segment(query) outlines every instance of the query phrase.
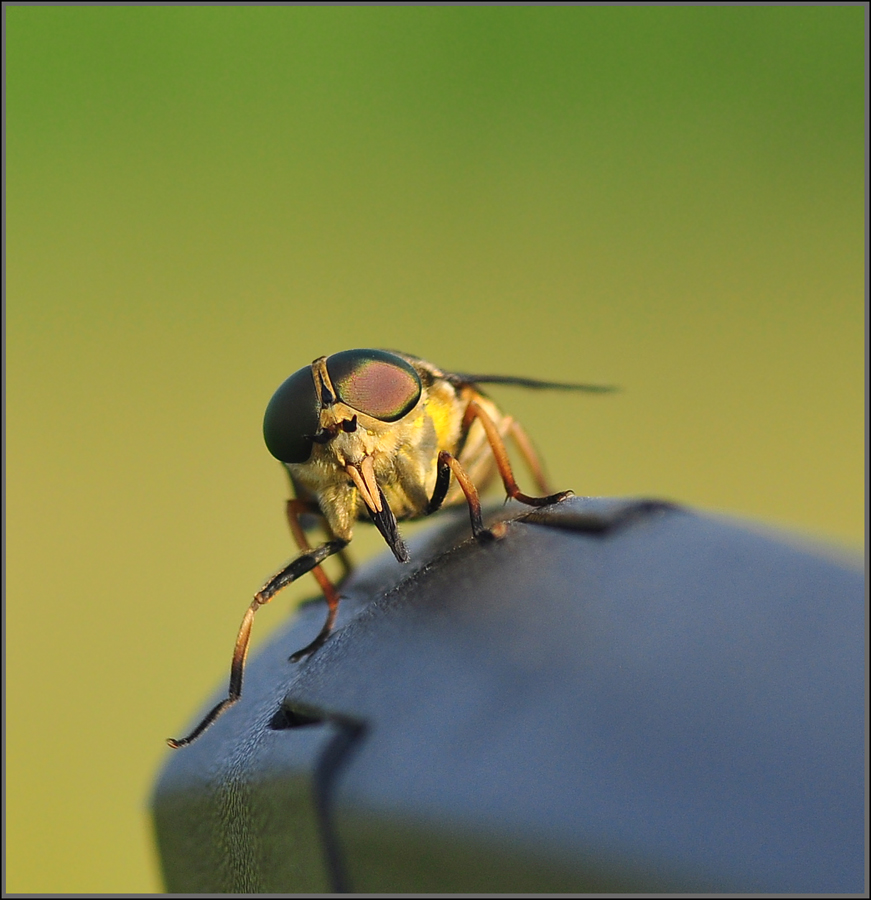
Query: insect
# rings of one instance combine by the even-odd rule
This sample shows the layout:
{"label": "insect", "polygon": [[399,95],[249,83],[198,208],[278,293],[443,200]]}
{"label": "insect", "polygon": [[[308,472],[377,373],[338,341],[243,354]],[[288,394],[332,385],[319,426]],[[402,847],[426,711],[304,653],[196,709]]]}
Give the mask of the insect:
{"label": "insect", "polygon": [[[319,649],[333,628],[340,601],[339,593],[319,564],[345,548],[352,539],[354,523],[365,516],[372,521],[399,562],[408,562],[409,554],[396,523],[435,513],[444,504],[468,503],[473,536],[482,543],[500,536],[505,527],[484,528],[477,486],[484,487],[498,472],[509,497],[535,507],[562,501],[571,491],[551,493],[529,438],[515,419],[505,414],[478,387],[482,384],[505,384],[537,389],[550,388],[600,392],[614,390],[608,386],[558,383],[506,376],[453,374],[405,353],[373,349],[354,349],[319,358],[290,376],[277,390],[266,408],[263,429],[268,450],[285,465],[295,496],[286,503],[287,521],[301,553],[262,586],[245,614],[234,647],[228,696],[214,707],[186,738],[166,740],[173,749],[189,745],[241,696],[243,674],[254,614],[282,588],[311,571],[326,598],[328,612],[323,628],[310,644],[293,654],[289,661],[297,661]],[[531,496],[519,491],[504,443],[511,437],[525,460],[543,496]],[[323,520],[329,539],[313,548],[309,543],[301,517],[314,513]]]}

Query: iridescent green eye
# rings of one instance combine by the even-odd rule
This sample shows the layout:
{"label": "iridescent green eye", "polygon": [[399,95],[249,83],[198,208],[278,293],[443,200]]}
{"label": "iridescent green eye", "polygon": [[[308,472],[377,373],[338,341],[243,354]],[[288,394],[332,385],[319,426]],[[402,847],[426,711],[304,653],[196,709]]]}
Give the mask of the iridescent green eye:
{"label": "iridescent green eye", "polygon": [[273,396],[266,409],[263,426],[264,439],[271,454],[281,461],[287,463],[302,463],[308,460],[312,451],[312,436],[318,431],[320,423],[320,412],[311,367],[307,366],[287,378]]}
{"label": "iridescent green eye", "polygon": [[420,378],[412,366],[402,358],[384,351],[367,349],[360,349],[340,352],[327,358],[327,367],[331,380],[340,400],[347,405],[367,415],[385,422],[392,422],[401,418],[411,411],[420,399],[421,391]]}

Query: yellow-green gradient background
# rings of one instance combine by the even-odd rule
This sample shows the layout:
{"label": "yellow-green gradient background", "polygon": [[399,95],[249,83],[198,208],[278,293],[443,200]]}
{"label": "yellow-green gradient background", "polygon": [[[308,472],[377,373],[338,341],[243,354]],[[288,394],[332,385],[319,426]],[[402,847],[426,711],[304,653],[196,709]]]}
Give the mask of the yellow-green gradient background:
{"label": "yellow-green gradient background", "polygon": [[[275,386],[314,357],[352,347],[396,347],[450,368],[621,384],[624,393],[607,397],[492,391],[535,437],[557,486],[585,494],[656,496],[750,517],[858,549],[864,541],[864,10],[860,7],[539,8],[7,7],[7,641],[7,890],[17,892],[135,892],[159,889],[146,803],[168,736],[180,733],[227,671],[234,634],[253,590],[293,553],[283,517],[286,480],[261,443],[261,416]],[[315,587],[297,584],[258,618],[258,641]],[[358,557],[379,548],[368,531],[355,545]]]}

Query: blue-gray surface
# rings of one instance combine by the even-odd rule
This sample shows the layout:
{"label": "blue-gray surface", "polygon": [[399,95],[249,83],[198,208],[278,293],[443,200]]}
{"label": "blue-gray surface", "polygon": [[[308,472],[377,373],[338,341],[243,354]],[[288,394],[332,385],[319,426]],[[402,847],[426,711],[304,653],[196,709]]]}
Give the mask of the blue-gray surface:
{"label": "blue-gray surface", "polygon": [[325,615],[321,604],[308,605],[249,665],[242,699],[194,744],[171,754],[154,791],[155,820],[167,887],[174,892],[450,891],[485,892],[607,891],[862,892],[865,872],[864,583],[862,569],[736,522],[658,503],[574,498],[512,519],[504,539],[482,547],[468,537],[468,520],[455,515],[411,543],[412,563],[402,567],[386,553],[346,581],[338,629],[310,659],[293,665],[286,658],[314,637]]}

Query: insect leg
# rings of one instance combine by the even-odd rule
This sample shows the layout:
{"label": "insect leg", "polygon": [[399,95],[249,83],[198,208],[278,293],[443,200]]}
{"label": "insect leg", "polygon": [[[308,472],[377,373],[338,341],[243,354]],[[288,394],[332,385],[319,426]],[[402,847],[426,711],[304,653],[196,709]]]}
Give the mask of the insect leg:
{"label": "insect leg", "polygon": [[187,737],[180,739],[167,739],[168,745],[173,748],[180,748],[188,745],[198,738],[225,710],[238,701],[241,695],[245,661],[247,655],[254,615],[259,608],[269,602],[276,593],[302,575],[312,570],[327,558],[336,553],[346,546],[346,541],[334,540],[325,543],[314,550],[307,550],[270,578],[256,594],[244,617],[238,633],[232,658],[228,696],[213,708]]}
{"label": "insect leg", "polygon": [[452,470],[468,502],[473,536],[479,540],[485,540],[494,537],[493,533],[484,527],[482,518],[480,501],[476,487],[457,459],[445,451],[441,451],[438,456],[436,482],[433,495],[428,505],[427,514],[434,512],[440,508],[444,500],[448,490]]}
{"label": "insect leg", "polygon": [[[305,535],[304,529],[300,521],[300,517],[305,514],[316,515],[323,520],[324,528],[329,541],[336,537],[329,528],[323,515],[316,503],[309,501],[292,498],[287,501],[286,508],[286,516],[291,533],[300,549],[310,549],[308,542],[300,539],[299,534]],[[352,563],[344,549],[336,554],[344,571],[345,576],[349,575],[353,567]],[[316,579],[326,595],[327,591],[316,574]],[[323,571],[319,566],[318,571]]]}
{"label": "insect leg", "polygon": [[539,490],[544,494],[551,494],[552,492],[539,457],[531,441],[526,432],[522,427],[513,417],[509,417],[508,430],[527,465]]}
{"label": "insect leg", "polygon": [[[340,597],[334,585],[319,565],[311,570],[324,595],[328,608],[327,619],[320,633],[310,644],[290,656],[288,661],[295,662],[319,648],[324,642],[332,630],[337,615]],[[293,536],[300,548],[307,551],[311,549],[299,518],[301,514],[319,511],[316,505],[302,500],[288,499],[286,510],[288,523]],[[339,554],[346,569],[349,569],[349,563],[340,549]]]}
{"label": "insect leg", "polygon": [[[476,417],[484,428],[506,491],[508,496],[525,504],[535,506],[548,505],[559,501],[570,495],[570,491],[555,493],[540,497],[533,497],[520,491],[514,478],[507,452],[503,441],[494,422],[484,409],[473,399],[466,410],[464,422],[469,423]],[[513,434],[525,456],[523,442],[526,438],[526,449],[531,450],[531,444],[520,428],[522,437],[518,440],[516,430]],[[541,472],[539,467],[539,473],[535,475],[537,481]],[[535,459],[534,452],[531,457]]]}
{"label": "insect leg", "polygon": [[300,650],[292,654],[289,658],[289,662],[296,662],[305,657],[311,654],[323,645],[333,628],[338,610],[338,604],[331,606],[328,603],[328,609],[327,618],[321,630],[313,641]]}
{"label": "insect leg", "polygon": [[[316,514],[322,518],[322,514],[316,504],[312,502],[298,499],[289,499],[286,504],[286,517],[292,535],[300,550],[309,551],[311,548],[299,517],[305,514]],[[338,604],[339,598],[335,587],[321,566],[316,566],[311,572],[317,581],[330,607]],[[339,551],[338,555],[347,574],[350,569],[350,564],[344,551]],[[336,538],[327,527],[328,539]]]}

